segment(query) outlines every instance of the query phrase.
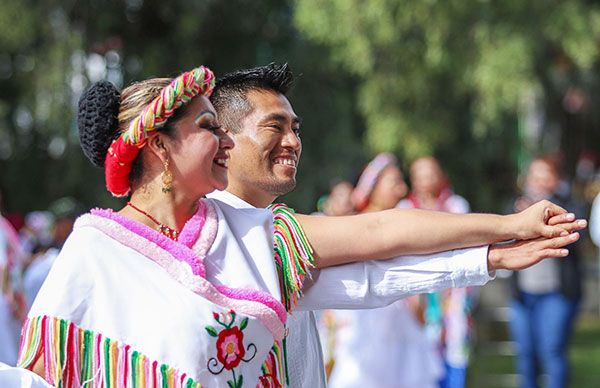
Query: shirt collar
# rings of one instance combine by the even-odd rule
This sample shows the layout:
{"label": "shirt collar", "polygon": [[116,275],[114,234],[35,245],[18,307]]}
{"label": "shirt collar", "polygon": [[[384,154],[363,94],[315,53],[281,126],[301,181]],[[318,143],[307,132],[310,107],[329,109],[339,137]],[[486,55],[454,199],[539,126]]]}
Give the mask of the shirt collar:
{"label": "shirt collar", "polygon": [[209,198],[215,199],[225,203],[235,208],[241,209],[250,208],[256,208],[256,207],[243,200],[237,196],[227,191],[217,191],[210,193],[206,196]]}

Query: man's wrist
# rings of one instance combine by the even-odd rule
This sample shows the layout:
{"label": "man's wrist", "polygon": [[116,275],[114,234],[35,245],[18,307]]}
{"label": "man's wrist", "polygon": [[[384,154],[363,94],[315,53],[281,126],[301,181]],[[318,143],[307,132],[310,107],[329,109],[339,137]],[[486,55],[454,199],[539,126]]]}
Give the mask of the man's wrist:
{"label": "man's wrist", "polygon": [[498,268],[499,262],[499,252],[495,245],[496,244],[492,244],[488,246],[487,259],[487,265],[488,273],[492,276]]}

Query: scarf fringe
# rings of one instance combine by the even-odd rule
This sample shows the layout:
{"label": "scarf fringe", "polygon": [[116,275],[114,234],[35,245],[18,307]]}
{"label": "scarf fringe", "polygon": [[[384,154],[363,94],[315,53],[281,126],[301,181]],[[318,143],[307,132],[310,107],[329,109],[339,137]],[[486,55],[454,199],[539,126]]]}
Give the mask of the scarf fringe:
{"label": "scarf fringe", "polygon": [[27,318],[23,327],[18,365],[20,367],[31,369],[42,356],[45,370],[45,379],[51,384],[59,388],[64,387],[143,388],[148,387],[177,388],[201,388],[201,385],[186,375],[168,366],[149,359],[129,346],[110,339],[92,331],[83,329],[72,323],[60,318],[45,316]]}
{"label": "scarf fringe", "polygon": [[307,276],[310,278],[310,269],[314,267],[314,261],[313,250],[309,243],[303,230],[294,215],[294,210],[283,204],[274,204],[269,207],[274,216],[274,240],[275,260],[280,279],[280,283],[282,294],[282,301],[289,313],[297,304],[298,299],[302,294],[302,288],[304,281]]}

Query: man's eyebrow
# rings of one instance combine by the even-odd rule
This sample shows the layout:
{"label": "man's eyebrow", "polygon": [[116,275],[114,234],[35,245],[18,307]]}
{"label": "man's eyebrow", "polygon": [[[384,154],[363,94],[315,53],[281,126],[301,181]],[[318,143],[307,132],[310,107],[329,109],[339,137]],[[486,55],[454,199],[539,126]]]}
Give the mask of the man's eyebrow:
{"label": "man's eyebrow", "polygon": [[[278,113],[271,113],[263,118],[261,121],[262,123],[271,121],[275,121],[284,122],[288,120],[288,116],[284,114]],[[300,124],[302,120],[300,117],[296,116],[292,116],[291,120],[293,124]]]}

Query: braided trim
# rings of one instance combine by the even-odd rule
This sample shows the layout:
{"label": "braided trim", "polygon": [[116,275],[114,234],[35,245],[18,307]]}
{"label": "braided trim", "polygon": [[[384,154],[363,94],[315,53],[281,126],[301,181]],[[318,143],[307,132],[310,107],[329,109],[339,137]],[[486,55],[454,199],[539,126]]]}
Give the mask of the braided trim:
{"label": "braided trim", "polygon": [[200,67],[182,74],[170,82],[152,102],[143,109],[139,116],[134,119],[127,130],[112,143],[107,152],[105,163],[105,178],[108,191],[115,196],[120,197],[127,195],[130,190],[129,176],[131,171],[133,162],[146,142],[147,138],[153,135],[159,129],[163,127],[168,119],[174,114],[175,110],[188,102],[194,97],[199,94],[210,97],[215,85],[215,77],[211,70],[201,65]]}
{"label": "braided trim", "polygon": [[164,126],[169,117],[173,115],[176,109],[187,103],[195,96],[200,93],[206,96],[210,96],[215,86],[215,77],[211,70],[203,66],[200,66],[175,78],[171,83],[162,90],[159,96],[143,109],[139,116],[132,121],[128,129],[122,135],[124,141],[130,144],[134,144],[142,147],[149,134]]}
{"label": "braided trim", "polygon": [[301,226],[296,219],[294,215],[294,210],[283,204],[274,204],[268,207],[273,212],[274,218],[274,246],[276,266],[279,274],[282,297],[282,302],[289,313],[297,304],[298,297],[302,296],[302,288],[305,278],[310,276],[310,269],[314,267],[314,259],[313,250]]}

